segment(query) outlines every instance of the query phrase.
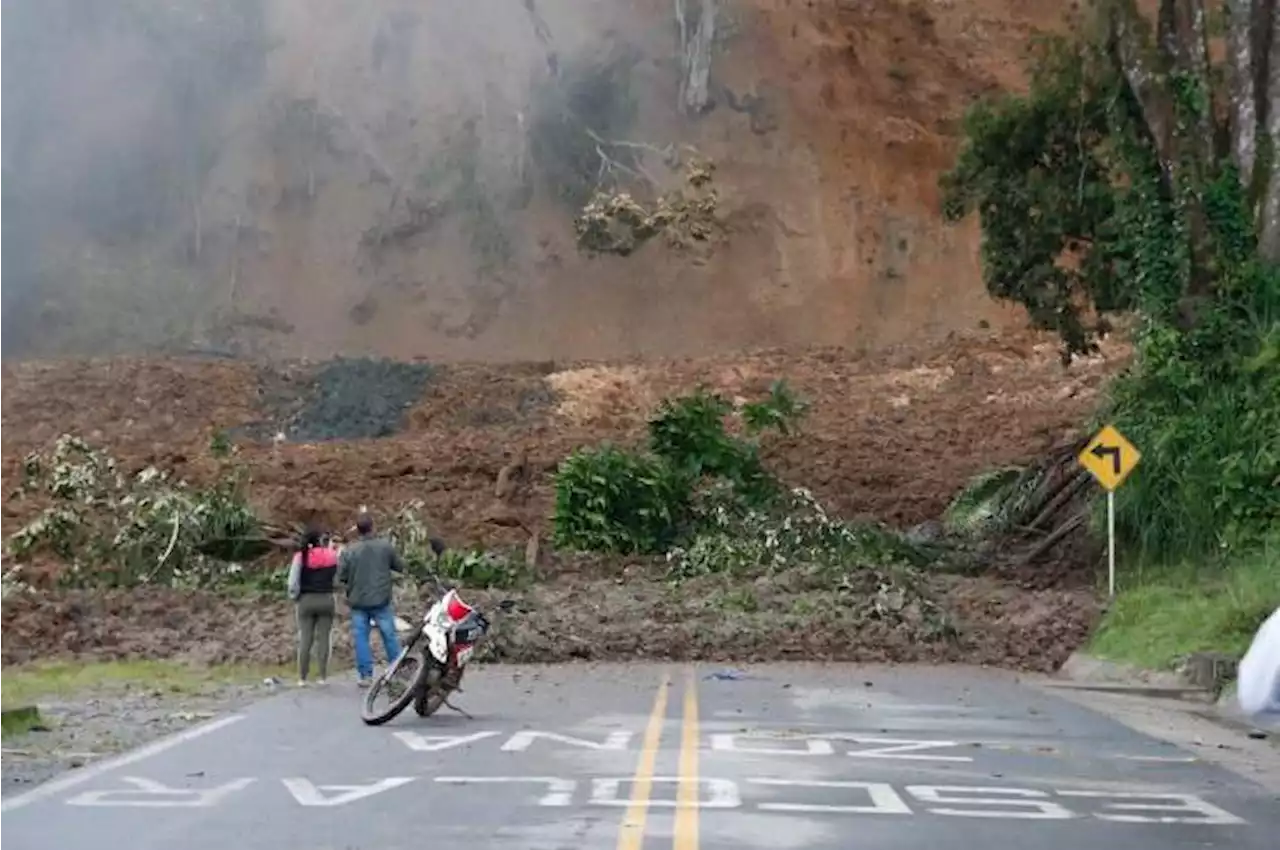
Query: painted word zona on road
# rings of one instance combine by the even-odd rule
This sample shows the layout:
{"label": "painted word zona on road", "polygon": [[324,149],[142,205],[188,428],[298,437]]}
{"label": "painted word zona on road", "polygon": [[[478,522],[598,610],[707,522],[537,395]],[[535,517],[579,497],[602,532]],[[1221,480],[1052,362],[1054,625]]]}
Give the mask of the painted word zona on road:
{"label": "painted word zona on road", "polygon": [[[653,776],[648,780],[651,791],[647,806],[670,809],[752,810],[760,812],[844,816],[930,816],[1019,820],[1068,820],[1082,817],[1123,824],[1174,824],[1224,826],[1245,824],[1245,820],[1192,793],[1062,789],[1044,790],[1004,786],[906,784],[900,789],[886,782],[801,780],[760,777],[737,781],[716,777]],[[392,776],[360,784],[317,784],[303,776],[279,779],[279,787],[299,806],[329,808],[345,806],[416,783],[443,786],[502,786],[526,789],[519,798],[524,804],[553,808],[578,806],[629,807],[633,776],[566,777],[530,775],[524,776]],[[147,778],[127,776],[114,788],[89,790],[63,800],[66,805],[78,807],[169,808],[214,808],[254,785],[276,786],[274,782],[246,776],[204,788],[175,788]],[[681,786],[697,788],[696,795],[679,794]]]}
{"label": "painted word zona on road", "polygon": [[[857,758],[921,761],[972,762],[974,757],[953,752],[938,752],[974,745],[954,740],[921,740],[870,735],[854,732],[828,732],[819,734],[778,736],[772,735],[712,734],[698,747],[712,752],[778,756],[849,756]],[[511,735],[497,748],[506,752],[525,752],[539,742],[544,746],[570,747],[602,751],[630,751],[637,735],[630,731],[614,731],[595,739],[585,738],[547,731],[524,730]],[[409,749],[416,752],[439,752],[469,746],[507,733],[497,731],[483,731],[460,735],[428,735],[410,731],[395,731],[392,735]]]}

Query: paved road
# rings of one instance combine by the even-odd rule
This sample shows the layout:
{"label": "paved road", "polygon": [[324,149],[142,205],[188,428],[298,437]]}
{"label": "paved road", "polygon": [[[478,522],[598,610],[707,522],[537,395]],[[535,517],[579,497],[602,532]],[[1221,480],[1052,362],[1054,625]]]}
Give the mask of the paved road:
{"label": "paved road", "polygon": [[747,668],[747,678],[716,679],[718,668],[639,665],[541,668],[492,667],[474,670],[460,704],[476,716],[447,713],[424,721],[410,713],[377,730],[360,724],[353,685],[289,692],[112,762],[96,765],[2,802],[6,850],[94,850],[117,843],[135,850],[394,850],[398,848],[692,850],[902,848],[1038,847],[1059,850],[1126,846],[1143,850],[1218,847],[1274,850],[1280,829],[1280,802],[1273,790],[1199,760],[1197,756],[1002,674],[950,669],[772,666]]}

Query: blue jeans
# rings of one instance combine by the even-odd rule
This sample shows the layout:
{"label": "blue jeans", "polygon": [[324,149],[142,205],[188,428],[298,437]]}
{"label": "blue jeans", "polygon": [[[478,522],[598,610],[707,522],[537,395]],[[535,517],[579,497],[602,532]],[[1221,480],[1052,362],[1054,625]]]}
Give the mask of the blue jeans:
{"label": "blue jeans", "polygon": [[358,675],[362,678],[372,677],[374,663],[371,649],[370,636],[371,622],[377,626],[389,663],[400,654],[401,649],[395,627],[395,622],[391,603],[376,608],[351,608],[351,623],[357,669]]}

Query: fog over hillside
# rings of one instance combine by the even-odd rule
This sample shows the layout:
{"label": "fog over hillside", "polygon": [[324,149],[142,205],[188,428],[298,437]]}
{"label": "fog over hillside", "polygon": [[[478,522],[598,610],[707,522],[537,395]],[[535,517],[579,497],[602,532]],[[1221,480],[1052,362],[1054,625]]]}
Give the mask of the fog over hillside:
{"label": "fog over hillside", "polygon": [[[455,359],[549,358],[696,353],[752,346],[819,343],[873,346],[934,337],[1018,318],[988,302],[979,282],[974,231],[940,224],[935,189],[960,111],[980,92],[1017,83],[1017,48],[1032,28],[1054,23],[1055,4],[793,3],[782,0],[468,0],[173,0],[13,0],[5,5],[3,36],[4,356],[202,350],[293,356],[363,353]],[[655,239],[627,257],[587,255],[576,246],[573,220],[596,189],[625,189],[644,202],[680,184],[682,169],[695,154],[713,160],[722,228],[712,241],[679,251]]]}

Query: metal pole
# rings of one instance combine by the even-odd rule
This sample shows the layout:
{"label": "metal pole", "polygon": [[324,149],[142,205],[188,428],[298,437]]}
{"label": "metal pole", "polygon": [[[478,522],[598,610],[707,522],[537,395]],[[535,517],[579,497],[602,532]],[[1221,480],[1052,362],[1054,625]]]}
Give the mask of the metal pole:
{"label": "metal pole", "polygon": [[1115,554],[1115,506],[1114,491],[1108,491],[1107,499],[1108,550],[1109,597],[1113,598],[1115,594],[1116,563]]}

